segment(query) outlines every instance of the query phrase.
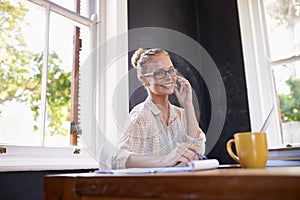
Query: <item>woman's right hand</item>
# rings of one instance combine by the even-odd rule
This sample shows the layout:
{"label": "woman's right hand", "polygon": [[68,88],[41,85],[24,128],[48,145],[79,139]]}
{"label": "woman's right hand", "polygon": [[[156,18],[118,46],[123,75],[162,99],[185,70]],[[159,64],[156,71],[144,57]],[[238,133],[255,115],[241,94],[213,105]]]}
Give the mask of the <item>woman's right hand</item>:
{"label": "woman's right hand", "polygon": [[180,88],[179,90],[176,86],[174,91],[178,101],[180,104],[184,109],[188,106],[192,105],[192,89],[191,85],[188,80],[181,76],[177,76],[177,80],[180,84]]}
{"label": "woman's right hand", "polygon": [[170,153],[164,157],[162,161],[165,167],[166,166],[174,166],[180,163],[185,163],[183,164],[188,165],[189,162],[193,160],[198,160],[198,155],[197,157],[196,152],[199,152],[200,150],[199,146],[196,144],[181,143]]}

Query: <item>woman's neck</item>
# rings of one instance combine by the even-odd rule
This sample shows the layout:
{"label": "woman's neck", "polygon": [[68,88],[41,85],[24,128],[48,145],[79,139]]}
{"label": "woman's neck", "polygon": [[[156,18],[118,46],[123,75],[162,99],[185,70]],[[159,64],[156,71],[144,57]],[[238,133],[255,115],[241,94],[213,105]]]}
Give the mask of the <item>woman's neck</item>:
{"label": "woman's neck", "polygon": [[160,110],[162,114],[162,119],[167,126],[168,126],[170,114],[170,111],[168,98],[167,94],[166,96],[150,95],[150,97],[152,101]]}
{"label": "woman's neck", "polygon": [[158,106],[168,110],[169,106],[168,96],[167,95],[163,96],[159,95],[150,95],[150,97],[152,101],[155,105],[159,105]]}

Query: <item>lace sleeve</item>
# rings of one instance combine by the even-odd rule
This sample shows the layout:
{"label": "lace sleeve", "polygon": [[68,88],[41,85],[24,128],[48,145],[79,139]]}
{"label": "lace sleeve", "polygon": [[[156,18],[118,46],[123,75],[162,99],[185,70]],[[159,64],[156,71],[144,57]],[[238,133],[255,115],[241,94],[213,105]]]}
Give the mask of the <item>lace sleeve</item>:
{"label": "lace sleeve", "polygon": [[202,128],[199,128],[200,134],[201,135],[197,138],[190,137],[187,133],[187,123],[185,113],[183,109],[181,109],[181,114],[180,114],[182,118],[181,119],[182,122],[184,122],[183,124],[185,133],[184,134],[185,140],[184,138],[185,142],[190,143],[197,143],[199,145],[200,149],[200,153],[203,154],[205,153],[205,147],[206,137],[205,133],[200,129]]}
{"label": "lace sleeve", "polygon": [[187,135],[186,136],[186,142],[189,143],[197,143],[199,145],[200,149],[200,153],[203,154],[205,153],[205,147],[206,137],[203,131],[202,132],[200,128],[199,127],[200,131],[200,135],[199,138],[193,138]]}

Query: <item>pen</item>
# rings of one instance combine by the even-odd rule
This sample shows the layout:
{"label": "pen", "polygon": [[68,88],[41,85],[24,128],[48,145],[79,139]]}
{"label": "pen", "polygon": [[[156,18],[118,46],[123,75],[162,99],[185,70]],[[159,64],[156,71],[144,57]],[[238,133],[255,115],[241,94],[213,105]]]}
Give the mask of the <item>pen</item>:
{"label": "pen", "polygon": [[[199,157],[197,158],[202,158],[204,160],[208,159],[206,156],[198,152],[195,152],[195,154]],[[180,143],[177,142],[176,145],[178,146]]]}
{"label": "pen", "polygon": [[200,152],[195,152],[198,157],[203,159],[204,160],[208,159],[205,155],[198,153]]}

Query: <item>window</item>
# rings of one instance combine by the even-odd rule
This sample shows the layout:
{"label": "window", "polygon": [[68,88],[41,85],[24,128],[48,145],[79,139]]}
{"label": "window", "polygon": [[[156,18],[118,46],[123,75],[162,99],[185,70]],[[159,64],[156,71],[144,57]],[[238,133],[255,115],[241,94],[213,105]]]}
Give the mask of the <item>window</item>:
{"label": "window", "polygon": [[[129,99],[126,95],[128,90],[127,80],[123,81],[119,93],[113,90],[128,73],[127,58],[127,1],[109,0],[100,1],[80,0],[80,15],[74,12],[73,1],[52,0],[54,1],[36,0],[21,1],[13,0],[7,0],[0,3],[11,3],[16,7],[11,7],[15,16],[19,10],[15,8],[22,5],[20,9],[25,9],[28,15],[33,15],[29,20],[25,14],[16,20],[21,27],[25,21],[23,31],[27,31],[30,39],[20,41],[29,42],[36,51],[29,49],[24,45],[17,49],[11,48],[18,46],[16,40],[5,40],[0,33],[0,57],[4,59],[5,51],[4,44],[8,44],[8,48],[16,51],[36,53],[40,53],[37,60],[33,59],[28,62],[24,59],[14,59],[15,65],[24,66],[25,70],[29,75],[25,77],[21,68],[19,76],[14,76],[11,82],[39,74],[43,67],[47,70],[52,67],[61,66],[60,71],[47,76],[51,84],[44,84],[44,87],[56,82],[59,75],[69,73],[76,73],[68,64],[73,63],[73,44],[73,31],[75,26],[80,28],[81,47],[79,57],[79,76],[71,74],[71,78],[79,80],[78,95],[78,119],[82,132],[78,145],[74,147],[69,145],[69,138],[58,141],[58,139],[50,139],[54,129],[46,126],[44,134],[40,134],[41,121],[47,125],[51,123],[50,112],[45,109],[45,120],[38,120],[31,124],[24,123],[28,129],[21,129],[19,136],[15,134],[21,126],[22,119],[32,117],[31,107],[24,106],[26,101],[19,102],[29,114],[22,117],[21,108],[13,106],[18,114],[11,117],[13,113],[10,108],[9,116],[14,120],[10,133],[4,135],[3,124],[7,125],[7,121],[1,124],[0,139],[0,171],[78,169],[98,168],[98,153],[102,146],[103,142],[113,140],[118,131],[118,126],[115,122],[116,118],[125,118],[128,114],[128,105]],[[36,110],[41,105],[43,93],[42,84],[36,95],[39,99],[34,105]],[[118,105],[118,115],[112,115],[112,99],[116,100],[113,105]],[[6,14],[1,10],[0,16],[1,28],[10,25],[2,21]],[[18,29],[11,33],[20,38],[27,35]],[[0,63],[1,76],[9,67],[4,65],[1,58]],[[8,92],[9,90],[1,88],[6,84],[0,84],[0,104],[2,103],[3,91]],[[39,65],[28,72],[29,65],[38,61]],[[66,129],[71,130],[68,117],[64,119]],[[2,104],[0,108],[1,116],[6,110],[7,106]],[[67,106],[62,110],[61,115],[70,114]],[[40,130],[28,139],[33,130]],[[10,137],[14,135],[13,139],[4,141],[4,137]],[[47,90],[44,89],[44,98],[47,97]],[[41,59],[47,57],[48,64]],[[33,58],[32,54],[24,54],[28,57]],[[1,5],[0,9],[7,8]],[[61,97],[56,92],[56,97]],[[57,24],[52,20],[58,20]],[[22,93],[26,96],[31,94]],[[66,136],[57,135],[61,138]],[[19,143],[15,142],[17,137]],[[120,42],[115,43],[116,39]],[[54,100],[58,98],[49,98]],[[116,94],[118,98],[114,98]]]}
{"label": "window", "polygon": [[[21,160],[23,164],[49,156],[58,156],[70,155],[74,166],[79,163],[74,162],[74,155],[79,153],[85,156],[89,153],[80,151],[82,144],[73,141],[72,145],[79,145],[70,149],[71,121],[75,120],[75,124],[81,120],[89,122],[82,126],[72,126],[76,131],[83,130],[87,136],[92,133],[91,118],[79,118],[87,111],[77,112],[78,105],[85,100],[79,95],[90,97],[82,107],[91,107],[92,95],[86,91],[85,85],[90,85],[95,67],[93,49],[95,44],[95,22],[91,11],[87,11],[92,1],[83,1],[75,5],[73,1],[56,1],[32,0],[27,1],[11,0],[1,1],[0,16],[1,29],[0,38],[0,75],[1,82],[0,91],[0,145],[2,158],[8,158],[8,163],[2,162],[1,165],[10,166],[10,158],[15,159],[19,156],[33,156],[32,159]],[[84,85],[78,80],[84,79]],[[79,6],[80,4],[84,11],[80,11]],[[76,73],[76,63],[78,64]]]}
{"label": "window", "polygon": [[274,104],[276,111],[272,113],[271,122],[267,131],[269,144],[270,148],[286,146],[294,146],[300,142],[299,111],[299,86],[300,76],[299,72],[300,32],[300,2],[295,0],[286,1],[278,0],[265,0],[245,1],[239,0],[238,5],[245,67],[251,123],[252,131],[259,130],[259,129],[269,111]]}
{"label": "window", "polygon": [[300,143],[300,79],[300,11],[300,1],[294,0],[285,1],[281,0],[269,0],[263,2],[265,17],[267,35],[269,47],[269,64],[273,72],[274,77],[275,87],[277,94],[280,107],[282,137],[283,143],[290,145]]}
{"label": "window", "polygon": [[[50,3],[48,4],[43,1],[35,1],[33,2],[12,0],[10,1],[3,1],[3,11],[2,19],[5,26],[2,34],[3,44],[2,52],[5,58],[1,64],[1,70],[3,71],[2,82],[4,84],[1,96],[1,105],[2,109],[0,122],[2,127],[1,136],[1,143],[21,145],[40,146],[69,146],[70,140],[70,131],[71,113],[71,102],[78,99],[70,98],[75,95],[71,93],[71,84],[75,84],[78,79],[78,75],[74,71],[77,66],[76,59],[83,64],[85,56],[84,53],[90,52],[89,42],[91,33],[89,25],[91,20],[85,19],[80,22],[75,17],[80,16],[67,10],[59,10],[57,5]],[[80,54],[74,54],[76,50],[74,46],[80,42]],[[68,7],[75,7],[74,1],[68,2]],[[79,29],[77,24],[83,22]],[[73,110],[77,110],[77,107],[72,106]],[[80,40],[75,40],[75,38],[80,36]],[[77,94],[79,90],[74,90]],[[79,32],[76,36],[75,31]]]}

